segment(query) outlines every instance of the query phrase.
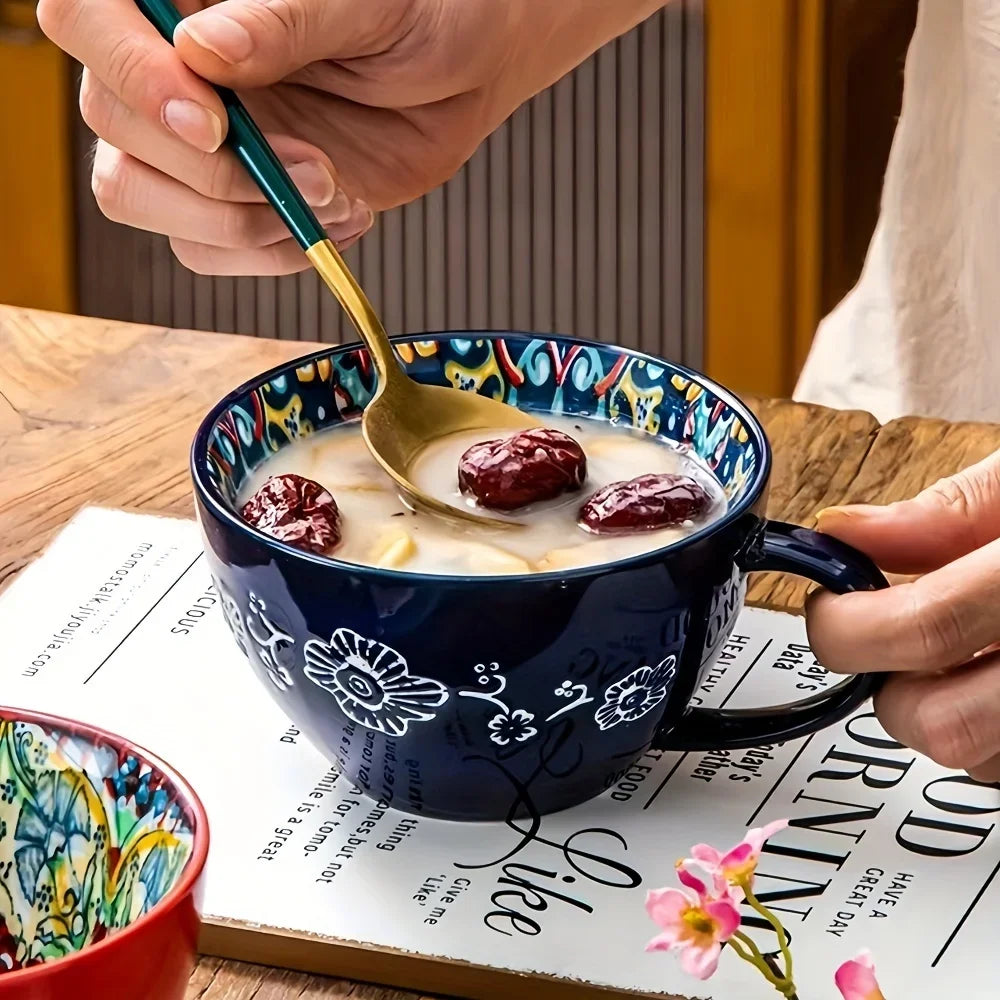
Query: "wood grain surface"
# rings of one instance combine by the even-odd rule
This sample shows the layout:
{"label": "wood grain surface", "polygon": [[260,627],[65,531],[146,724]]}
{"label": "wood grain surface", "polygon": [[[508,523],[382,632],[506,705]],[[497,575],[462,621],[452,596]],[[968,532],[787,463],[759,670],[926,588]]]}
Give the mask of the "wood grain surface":
{"label": "wood grain surface", "polygon": [[[172,330],[0,307],[0,588],[41,551],[55,532],[82,506],[90,504],[185,516],[192,512],[186,455],[197,423],[216,400],[239,383],[261,371],[311,349],[308,344]],[[867,413],[835,411],[781,400],[748,400],[763,421],[776,452],[768,512],[773,517],[809,525],[822,507],[846,501],[887,502],[905,497],[1000,447],[1000,427],[906,418],[882,427]],[[205,957],[191,977],[187,1000],[418,1000],[419,994]],[[791,609],[800,607],[808,585],[776,574],[757,578],[749,595],[754,602]]]}

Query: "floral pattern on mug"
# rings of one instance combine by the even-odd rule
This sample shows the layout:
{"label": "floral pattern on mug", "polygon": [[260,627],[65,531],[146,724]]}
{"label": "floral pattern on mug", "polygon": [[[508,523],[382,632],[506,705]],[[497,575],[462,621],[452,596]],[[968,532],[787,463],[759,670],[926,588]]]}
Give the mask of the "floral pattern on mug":
{"label": "floral pattern on mug", "polygon": [[278,609],[267,605],[264,600],[251,593],[249,597],[249,610],[246,621],[246,629],[252,640],[251,655],[260,663],[270,681],[280,692],[293,686],[292,670],[294,663],[294,653],[295,641],[283,613]]}
{"label": "floral pattern on mug", "polygon": [[516,709],[510,712],[500,712],[490,720],[487,727],[491,730],[490,739],[500,746],[505,746],[515,741],[519,743],[527,741],[537,734],[537,729],[529,724],[535,719],[534,714],[522,709]]}
{"label": "floral pattern on mug", "polygon": [[242,613],[234,596],[223,584],[216,580],[215,585],[220,595],[223,615],[241,651],[246,655],[248,654],[248,638]]}
{"label": "floral pattern on mug", "polygon": [[313,639],[305,644],[305,675],[313,682],[334,696],[345,715],[361,726],[397,737],[404,736],[411,723],[431,720],[438,714],[434,711],[448,700],[450,694],[443,684],[435,680],[410,674],[405,660],[395,649],[345,628],[334,631],[329,644]]}
{"label": "floral pattern on mug", "polygon": [[665,700],[675,669],[676,657],[671,655],[659,663],[656,667],[644,666],[637,669],[621,680],[610,685],[605,691],[603,704],[595,712],[594,718],[602,732],[623,723],[631,723],[643,717]]}

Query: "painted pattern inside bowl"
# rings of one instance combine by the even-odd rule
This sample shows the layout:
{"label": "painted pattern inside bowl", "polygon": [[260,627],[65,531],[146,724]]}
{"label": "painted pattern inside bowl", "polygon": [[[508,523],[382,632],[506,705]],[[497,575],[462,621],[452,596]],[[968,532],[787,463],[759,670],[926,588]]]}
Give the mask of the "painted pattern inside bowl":
{"label": "painted pattern inside bowl", "polygon": [[[486,394],[526,409],[609,419],[679,444],[688,445],[705,461],[723,487],[730,504],[741,499],[752,484],[761,461],[759,446],[729,403],[691,373],[613,347],[561,338],[546,339],[523,336],[451,335],[397,342],[397,353],[408,373],[418,381]],[[208,454],[195,456],[197,462],[207,461],[210,480],[231,507],[249,473],[286,444],[324,428],[359,418],[376,388],[376,375],[366,350],[339,351],[333,348],[274,378],[229,405],[211,432]]]}
{"label": "painted pattern inside bowl", "polygon": [[0,712],[0,975],[60,958],[104,939],[147,913],[176,886],[192,853],[196,821],[170,777],[116,742],[73,727],[21,720]]}

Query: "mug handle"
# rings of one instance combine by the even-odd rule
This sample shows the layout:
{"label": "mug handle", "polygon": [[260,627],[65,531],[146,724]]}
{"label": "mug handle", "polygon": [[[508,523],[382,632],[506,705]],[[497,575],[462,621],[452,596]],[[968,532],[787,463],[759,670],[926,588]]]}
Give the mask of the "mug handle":
{"label": "mug handle", "polygon": [[[849,677],[831,688],[799,701],[775,707],[731,710],[699,707],[689,708],[678,724],[656,735],[654,746],[658,749],[683,750],[735,749],[789,740],[807,735],[844,718],[875,694],[884,681],[884,674],[869,673]],[[789,523],[767,522],[761,542],[753,546],[738,559],[740,568],[749,571],[775,571],[795,573],[818,583],[837,594],[887,588],[888,581],[868,557],[849,546],[827,535]]]}

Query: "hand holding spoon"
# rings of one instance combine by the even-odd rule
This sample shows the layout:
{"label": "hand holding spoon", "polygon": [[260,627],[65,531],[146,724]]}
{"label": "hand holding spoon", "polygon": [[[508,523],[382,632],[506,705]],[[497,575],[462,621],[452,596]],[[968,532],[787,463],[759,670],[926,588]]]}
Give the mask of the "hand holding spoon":
{"label": "hand holding spoon", "polygon": [[[228,88],[214,87],[226,108],[229,124],[227,143],[239,159],[354,323],[371,354],[378,377],[378,388],[363,413],[362,428],[365,442],[376,461],[414,505],[440,515],[495,526],[514,526],[517,522],[493,518],[442,502],[420,490],[408,478],[416,457],[431,441],[453,433],[472,430],[523,429],[541,426],[534,418],[512,406],[479,394],[420,384],[408,376],[399,363],[386,332],[369,300],[239,98]],[[137,6],[169,43],[182,18],[170,0],[136,0]]]}

